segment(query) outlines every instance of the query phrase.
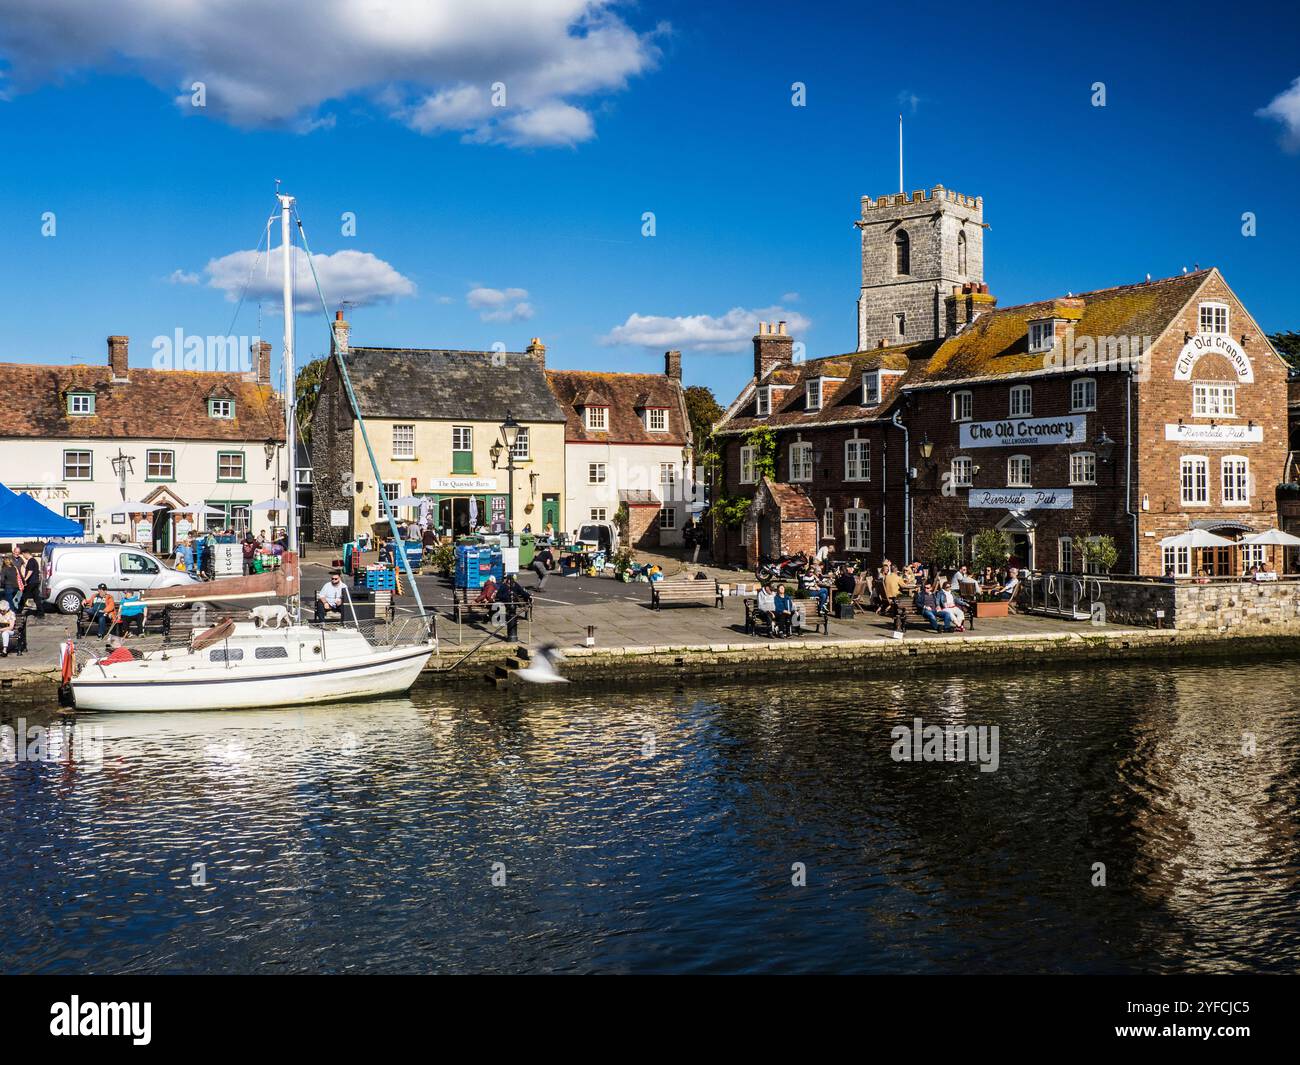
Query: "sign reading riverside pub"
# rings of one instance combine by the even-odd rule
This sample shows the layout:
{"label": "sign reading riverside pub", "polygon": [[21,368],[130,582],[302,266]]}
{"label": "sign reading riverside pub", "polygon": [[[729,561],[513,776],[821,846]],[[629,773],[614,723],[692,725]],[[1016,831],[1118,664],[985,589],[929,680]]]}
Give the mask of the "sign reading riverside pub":
{"label": "sign reading riverside pub", "polygon": [[1253,383],[1253,368],[1249,359],[1232,337],[1226,334],[1196,334],[1184,345],[1175,363],[1174,380],[1191,380],[1193,368],[1202,356],[1215,353],[1225,358],[1230,362],[1239,381],[1243,383]]}
{"label": "sign reading riverside pub", "polygon": [[1073,509],[1073,489],[970,489],[968,503],[970,508],[985,508],[1015,510],[1050,509]]}
{"label": "sign reading riverside pub", "polygon": [[1086,415],[1076,415],[1051,418],[1014,418],[997,421],[961,423],[959,433],[959,444],[962,449],[985,447],[1013,447],[1081,443],[1087,440]]}
{"label": "sign reading riverside pub", "polygon": [[1165,423],[1165,436],[1167,441],[1191,442],[1212,445],[1230,446],[1247,443],[1263,443],[1263,427],[1235,424],[1196,425]]}

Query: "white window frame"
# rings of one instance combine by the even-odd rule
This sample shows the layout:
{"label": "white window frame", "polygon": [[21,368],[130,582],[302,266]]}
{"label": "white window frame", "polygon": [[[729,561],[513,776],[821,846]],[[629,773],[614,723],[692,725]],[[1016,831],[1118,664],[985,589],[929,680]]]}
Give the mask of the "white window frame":
{"label": "white window frame", "polygon": [[1009,416],[1025,418],[1032,417],[1033,404],[1032,393],[1032,386],[1025,384],[1011,386],[1009,393]]}
{"label": "white window frame", "polygon": [[[1032,457],[1027,454],[1018,454],[1007,457],[1007,487],[1022,488],[1032,487]],[[1022,465],[1025,471],[1023,480],[1017,479]]]}
{"label": "white window frame", "polygon": [[1079,451],[1070,453],[1069,460],[1069,485],[1097,485],[1097,453],[1089,451]]}
{"label": "white window frame", "polygon": [[669,428],[668,421],[668,412],[667,408],[650,407],[645,410],[646,427],[648,432],[667,432]]}
{"label": "white window frame", "polygon": [[1250,506],[1250,470],[1248,457],[1243,455],[1223,455],[1220,460],[1221,488],[1222,502],[1224,506]]}
{"label": "white window frame", "polygon": [[881,375],[879,371],[867,371],[862,374],[862,406],[878,406],[881,398]]}
{"label": "white window frame", "polygon": [[834,509],[827,504],[822,516],[821,538],[833,540],[835,535],[834,528]]}
{"label": "white window frame", "polygon": [[959,455],[952,458],[950,466],[950,479],[953,487],[971,487],[973,480],[973,462],[970,456]]}
{"label": "white window frame", "polygon": [[1192,577],[1191,549],[1185,546],[1175,547],[1162,548],[1162,575],[1172,568],[1176,577]]}
{"label": "white window frame", "polygon": [[208,399],[209,417],[221,420],[233,420],[235,416],[235,401],[231,399]]}
{"label": "white window frame", "polygon": [[584,408],[584,422],[586,430],[602,432],[608,431],[608,407],[597,405],[591,405]]}
{"label": "white window frame", "polygon": [[756,416],[761,417],[767,417],[771,412],[771,388],[769,386],[760,388],[756,390]]}
{"label": "white window frame", "polygon": [[1212,335],[1224,335],[1229,333],[1229,309],[1226,303],[1218,301],[1203,301],[1199,304],[1198,313],[1198,333]]}
{"label": "white window frame", "polygon": [[952,393],[952,422],[963,422],[972,420],[973,414],[973,391],[963,390]]}
{"label": "white window frame", "polygon": [[414,423],[394,423],[392,427],[392,458],[396,460],[415,460],[415,440],[416,428]]}
{"label": "white window frame", "polygon": [[1071,380],[1070,399],[1070,412],[1075,413],[1096,411],[1096,379],[1092,377],[1081,377]]}
{"label": "white window frame", "polygon": [[1057,540],[1058,550],[1058,571],[1065,573],[1074,572],[1074,559],[1075,555],[1072,536],[1059,536]]}
{"label": "white window frame", "polygon": [[[245,453],[237,450],[224,450],[217,453],[217,483],[229,482],[238,483],[246,481],[248,467]],[[223,461],[238,456],[238,476],[221,474]]]}
{"label": "white window frame", "polygon": [[660,530],[674,530],[677,528],[676,521],[677,513],[676,508],[672,505],[663,505],[659,512]]}
{"label": "white window frame", "polygon": [[[146,481],[175,481],[175,451],[167,449],[146,449],[145,464]],[[161,468],[165,466],[168,471],[166,474],[152,472],[155,466]]]}
{"label": "white window frame", "polygon": [[607,520],[607,508],[600,507],[598,508],[590,508],[589,514],[590,514],[589,520],[593,522],[603,521]]}
{"label": "white window frame", "polygon": [[1030,354],[1050,352],[1055,345],[1055,320],[1051,319],[1029,322],[1028,337],[1028,350]]}
{"label": "white window frame", "polygon": [[473,452],[473,426],[452,426],[452,452]]}
{"label": "white window frame", "polygon": [[853,438],[845,441],[845,481],[871,481],[871,453],[870,440],[866,438]]}
{"label": "white window frame", "polygon": [[795,442],[789,446],[789,479],[791,483],[804,483],[811,482],[813,478],[812,442]]}
{"label": "white window frame", "polygon": [[806,406],[808,410],[822,410],[823,392],[822,378],[817,377],[807,380],[805,390]]}
{"label": "white window frame", "polygon": [[70,392],[68,396],[68,414],[74,416],[89,416],[95,414],[95,392]]}
{"label": "white window frame", "polygon": [[739,460],[739,479],[741,484],[751,484],[756,483],[756,448],[750,445],[740,447]]}
{"label": "white window frame", "polygon": [[1180,501],[1183,506],[1208,506],[1210,501],[1209,484],[1209,463],[1206,455],[1182,455],[1180,459]]}
{"label": "white window frame", "polygon": [[380,505],[381,517],[387,517],[383,514],[385,498],[394,518],[400,517],[401,508],[393,506],[393,501],[401,497],[402,491],[402,482],[398,481],[382,482],[383,493],[377,501]]}
{"label": "white window frame", "polygon": [[1194,417],[1229,418],[1237,418],[1235,398],[1236,386],[1234,382],[1202,381],[1193,383],[1192,413]]}
{"label": "white window frame", "polygon": [[869,552],[871,548],[871,533],[870,512],[864,508],[847,508],[844,512],[845,550],[855,552]]}
{"label": "white window frame", "polygon": [[[93,451],[86,449],[64,449],[63,454],[63,481],[88,481],[93,480]],[[84,464],[79,460],[72,464],[72,469],[79,470],[84,467],[86,471],[84,476],[79,473],[69,474],[70,465],[69,460],[70,455],[85,456]]]}
{"label": "white window frame", "polygon": [[588,478],[587,483],[590,485],[602,485],[607,483],[607,464],[604,462],[588,462]]}

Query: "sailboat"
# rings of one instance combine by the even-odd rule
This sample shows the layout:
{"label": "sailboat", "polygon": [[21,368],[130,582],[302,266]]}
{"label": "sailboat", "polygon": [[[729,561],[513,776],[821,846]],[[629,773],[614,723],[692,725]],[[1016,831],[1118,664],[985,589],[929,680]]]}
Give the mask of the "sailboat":
{"label": "sailboat", "polygon": [[[298,552],[297,478],[291,477],[287,523],[288,545],[280,572],[224,580],[144,597],[149,606],[188,601],[209,602],[254,596],[285,597],[290,605],[290,623],[276,629],[227,618],[191,637],[189,644],[137,650],[138,640],[105,657],[82,660],[70,640],[63,648],[63,679],[77,711],[112,711],[239,710],[396,695],[410,690],[437,644],[404,553],[399,553],[420,614],[366,632],[355,622],[328,628],[302,622]],[[295,199],[278,191],[283,256],[285,433],[288,454],[295,454],[294,373],[294,298],[290,257],[293,247],[289,222]],[[394,510],[383,499],[382,480],[358,408],[354,406],[390,522]],[[346,382],[347,369],[336,349],[334,354]]]}

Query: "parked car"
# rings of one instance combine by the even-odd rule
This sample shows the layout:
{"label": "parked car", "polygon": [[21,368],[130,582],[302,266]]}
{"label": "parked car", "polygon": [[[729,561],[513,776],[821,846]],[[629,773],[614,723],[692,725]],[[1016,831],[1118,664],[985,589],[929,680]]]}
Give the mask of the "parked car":
{"label": "parked car", "polygon": [[612,522],[604,521],[596,521],[581,525],[574,540],[592,548],[605,552],[608,558],[619,551],[619,536],[617,528]]}
{"label": "parked car", "polygon": [[84,599],[103,582],[111,592],[188,586],[200,580],[195,575],[169,568],[149,551],[127,544],[46,544],[43,555],[41,596],[45,602],[52,603],[63,613],[77,613]]}

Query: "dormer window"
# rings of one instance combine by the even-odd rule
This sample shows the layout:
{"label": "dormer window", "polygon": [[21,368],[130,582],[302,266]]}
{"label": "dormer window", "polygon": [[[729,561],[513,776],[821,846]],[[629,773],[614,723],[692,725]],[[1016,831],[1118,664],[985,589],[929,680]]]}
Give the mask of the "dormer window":
{"label": "dormer window", "polygon": [[808,410],[820,410],[822,405],[822,379],[819,377],[811,379],[806,382],[806,406]]}
{"label": "dormer window", "polygon": [[765,387],[757,390],[756,397],[756,416],[763,417],[769,415],[771,411],[771,387]]}
{"label": "dormer window", "polygon": [[82,392],[70,392],[67,397],[67,411],[69,415],[78,416],[87,416],[95,414],[95,401],[96,397],[93,392]]}
{"label": "dormer window", "polygon": [[235,416],[235,401],[231,399],[214,399],[208,399],[208,413],[211,418],[226,420],[233,420]]}
{"label": "dormer window", "polygon": [[1215,302],[1204,302],[1199,305],[1199,332],[1203,334],[1226,334],[1228,330],[1228,308],[1226,304]]}
{"label": "dormer window", "polygon": [[607,431],[608,423],[608,408],[603,406],[587,406],[584,410],[585,426],[588,431]]}
{"label": "dormer window", "polygon": [[646,429],[651,432],[668,432],[668,412],[666,408],[651,407],[646,409],[645,413]]}
{"label": "dormer window", "polygon": [[1029,323],[1029,330],[1028,349],[1030,353],[1048,352],[1052,350],[1055,340],[1055,319],[1045,319]]}
{"label": "dormer window", "polygon": [[869,371],[862,374],[862,402],[864,406],[877,406],[880,401],[880,375],[878,371]]}

